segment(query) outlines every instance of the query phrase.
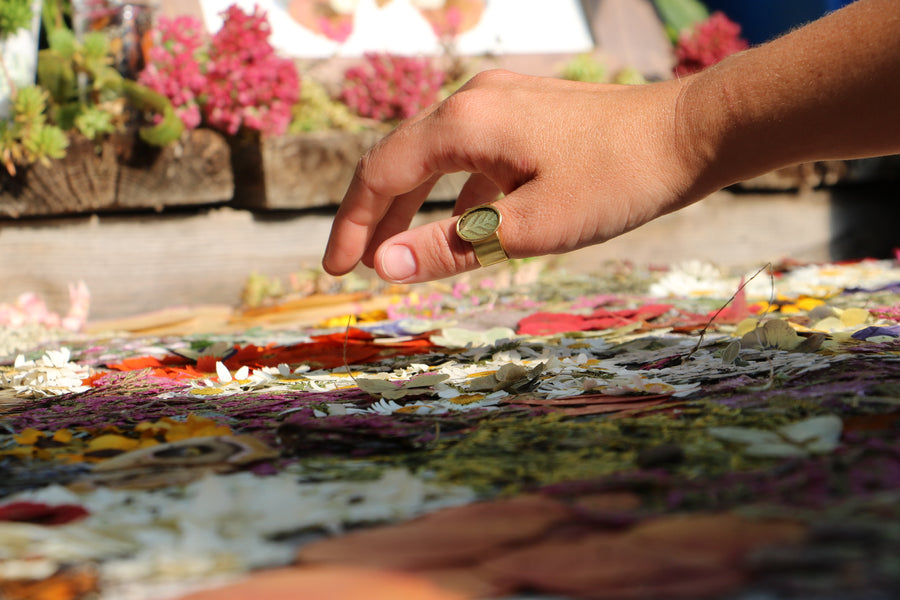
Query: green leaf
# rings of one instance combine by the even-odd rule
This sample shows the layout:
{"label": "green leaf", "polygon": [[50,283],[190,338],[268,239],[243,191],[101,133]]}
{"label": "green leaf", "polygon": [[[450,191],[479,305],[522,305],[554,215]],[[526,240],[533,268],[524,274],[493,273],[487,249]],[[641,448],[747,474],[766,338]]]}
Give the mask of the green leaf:
{"label": "green leaf", "polygon": [[20,29],[30,28],[33,14],[32,11],[31,0],[3,0],[0,4],[0,38],[4,38],[16,34]]}
{"label": "green leaf", "polygon": [[62,52],[54,48],[48,48],[40,51],[37,70],[37,79],[42,88],[47,90],[55,103],[60,104],[75,98],[77,94],[77,78],[70,59],[65,57]]}
{"label": "green leaf", "polygon": [[741,349],[741,340],[734,340],[727,345],[722,354],[722,361],[726,364],[733,364],[739,357]]}
{"label": "green leaf", "polygon": [[94,31],[86,34],[83,39],[82,50],[86,61],[96,60],[103,61],[106,65],[110,60],[109,55],[109,41],[105,34]]}
{"label": "green leaf", "polygon": [[17,90],[14,103],[15,120],[23,123],[27,125],[35,125],[43,123],[44,119],[43,114],[46,108],[47,93],[38,86],[27,86]]}
{"label": "green leaf", "polygon": [[69,144],[69,139],[63,130],[58,127],[50,125],[43,125],[36,133],[36,152],[39,159],[46,162],[46,159],[61,159],[65,157],[66,151]]}
{"label": "green leaf", "polygon": [[75,126],[80,133],[89,139],[94,140],[97,136],[114,132],[116,128],[114,123],[112,114],[93,106],[89,106],[84,108],[74,121]]}
{"label": "green leaf", "polygon": [[677,41],[679,34],[683,31],[691,28],[698,23],[705,20],[709,17],[709,12],[703,3],[698,0],[654,0],[658,12],[673,43]]}
{"label": "green leaf", "polygon": [[175,114],[174,109],[169,99],[147,87],[130,80],[123,79],[122,84],[124,93],[135,108],[141,111],[155,112],[162,115],[162,120],[154,126],[141,128],[139,134],[142,140],[151,145],[162,147],[178,139],[184,131],[184,125],[180,118]]}
{"label": "green leaf", "polygon": [[49,48],[54,51],[67,60],[71,60],[77,50],[77,43],[76,38],[73,32],[66,28],[57,28],[47,33],[47,39]]}
{"label": "green leaf", "polygon": [[607,69],[605,64],[589,53],[587,54],[580,54],[568,62],[564,67],[560,76],[565,80],[599,83],[605,82],[607,77]]}

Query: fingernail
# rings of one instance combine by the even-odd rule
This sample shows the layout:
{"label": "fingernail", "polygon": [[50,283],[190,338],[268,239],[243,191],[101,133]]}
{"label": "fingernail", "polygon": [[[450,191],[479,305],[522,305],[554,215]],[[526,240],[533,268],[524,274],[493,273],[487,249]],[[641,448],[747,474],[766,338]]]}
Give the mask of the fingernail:
{"label": "fingernail", "polygon": [[417,269],[417,265],[414,256],[410,249],[406,246],[400,244],[389,247],[384,253],[382,259],[382,267],[387,278],[396,281],[402,281],[414,275]]}

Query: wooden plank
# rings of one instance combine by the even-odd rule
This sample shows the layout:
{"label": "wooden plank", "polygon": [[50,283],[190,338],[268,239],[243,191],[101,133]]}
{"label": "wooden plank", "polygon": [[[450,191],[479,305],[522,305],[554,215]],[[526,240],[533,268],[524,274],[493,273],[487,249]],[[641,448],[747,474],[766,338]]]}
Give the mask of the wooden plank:
{"label": "wooden plank", "polygon": [[[260,140],[243,138],[231,140],[232,163],[235,179],[234,205],[245,208],[274,210],[302,209],[335,205],[340,203],[352,177],[359,159],[384,133],[375,131],[349,132],[335,130],[269,137],[264,137]],[[461,173],[446,176],[438,182],[428,199],[432,201],[454,201],[468,175]]]}
{"label": "wooden plank", "polygon": [[249,208],[292,209],[332,205],[340,203],[360,156],[382,135],[372,130],[358,133],[339,131],[321,131],[293,135],[231,140],[235,186],[234,200],[236,205]]}
{"label": "wooden plank", "polygon": [[16,177],[0,170],[0,216],[11,217],[58,215],[153,208],[159,210],[166,206],[195,205],[223,202],[231,199],[234,186],[228,145],[222,136],[210,130],[200,129],[185,134],[181,140],[164,148],[156,148],[143,143],[135,133],[117,134],[97,142],[78,137],[73,138],[65,158],[20,168]]}
{"label": "wooden plank", "polygon": [[[65,312],[68,304],[67,284],[84,280],[92,294],[91,319],[116,318],[178,305],[238,305],[246,279],[253,271],[287,282],[290,275],[319,267],[335,210],[280,211],[275,216],[221,207],[210,209],[56,218],[0,220],[0,302],[12,302],[23,291],[39,292],[55,311]],[[535,270],[549,264],[571,272],[594,273],[604,261],[627,260],[637,265],[672,264],[687,260],[710,261],[726,267],[749,265],[757,269],[762,262],[790,257],[820,262],[829,259],[831,212],[829,191],[817,190],[802,194],[734,194],[722,191],[704,201],[655,220],[645,226],[605,243],[530,264]],[[451,217],[448,206],[429,204],[415,218],[414,225]],[[464,278],[508,277],[504,264],[460,276]],[[358,275],[372,277],[370,270],[360,268]],[[882,216],[883,210],[863,211]],[[888,224],[897,221],[881,218]]]}

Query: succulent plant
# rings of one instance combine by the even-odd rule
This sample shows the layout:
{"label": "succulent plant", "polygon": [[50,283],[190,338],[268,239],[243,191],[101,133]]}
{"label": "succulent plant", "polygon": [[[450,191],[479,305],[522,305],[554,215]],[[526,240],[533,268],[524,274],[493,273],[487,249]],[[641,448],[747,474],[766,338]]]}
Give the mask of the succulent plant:
{"label": "succulent plant", "polygon": [[748,48],[748,43],[740,36],[741,26],[730,20],[724,13],[717,11],[691,29],[683,31],[679,37],[676,49],[677,64],[674,71],[678,75],[687,75],[701,70],[718,62],[727,56]]}
{"label": "succulent plant", "polygon": [[300,80],[294,63],[289,59],[278,56],[269,41],[271,30],[266,13],[257,8],[251,13],[245,13],[234,4],[223,12],[223,27],[210,38],[204,38],[202,23],[191,17],[161,18],[156,33],[156,46],[150,51],[149,64],[139,77],[141,83],[169,98],[186,127],[193,128],[203,123],[232,135],[244,129],[276,135],[285,132],[292,118],[292,107],[299,98]]}
{"label": "succulent plant", "polygon": [[442,86],[447,78],[445,72],[435,67],[428,59],[386,54],[369,53],[365,55],[365,64],[352,67],[346,71],[341,94],[341,100],[361,116],[382,121],[391,121],[410,117],[437,101]]}

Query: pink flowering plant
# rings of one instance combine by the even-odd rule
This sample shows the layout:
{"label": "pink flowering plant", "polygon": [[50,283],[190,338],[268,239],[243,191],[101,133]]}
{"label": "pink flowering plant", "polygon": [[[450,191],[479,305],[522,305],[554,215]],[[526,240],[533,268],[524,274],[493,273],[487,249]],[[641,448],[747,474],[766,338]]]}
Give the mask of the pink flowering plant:
{"label": "pink flowering plant", "polygon": [[149,51],[148,64],[138,78],[141,83],[169,98],[186,128],[192,129],[205,124],[232,136],[245,129],[271,135],[283,134],[291,122],[293,105],[299,100],[300,79],[294,63],[289,59],[278,56],[269,40],[271,29],[266,13],[257,7],[249,15],[233,4],[223,12],[223,27],[210,38],[204,35],[202,24],[194,17],[182,16],[173,19],[161,18],[157,27],[153,48]]}
{"label": "pink flowering plant", "polygon": [[340,99],[361,116],[381,121],[390,121],[408,118],[437,101],[442,87],[447,79],[444,71],[435,67],[428,59],[385,54],[370,53],[365,56],[366,63],[349,68],[345,73]]}
{"label": "pink flowering plant", "polygon": [[679,35],[675,49],[677,62],[674,70],[676,75],[680,76],[687,75],[700,71],[720,61],[727,56],[748,48],[748,43],[741,36],[741,26],[729,19],[723,12],[716,11],[706,19],[698,23],[692,28],[684,30]]}

